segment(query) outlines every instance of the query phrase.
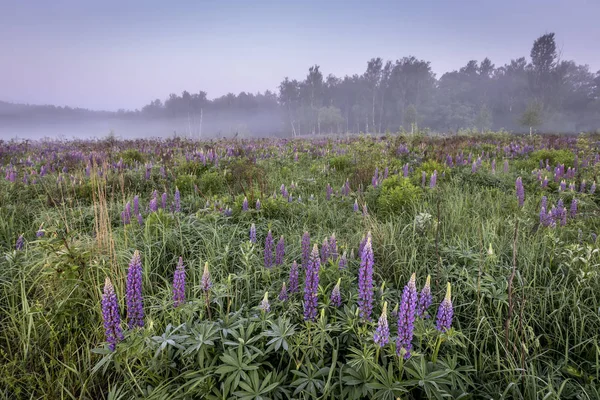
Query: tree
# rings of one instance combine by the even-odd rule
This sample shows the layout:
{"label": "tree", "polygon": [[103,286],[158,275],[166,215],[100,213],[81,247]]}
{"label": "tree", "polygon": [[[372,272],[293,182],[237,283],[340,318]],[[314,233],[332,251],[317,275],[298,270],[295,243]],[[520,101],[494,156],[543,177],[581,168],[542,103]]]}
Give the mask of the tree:
{"label": "tree", "polygon": [[542,109],[539,103],[535,102],[529,104],[526,110],[521,117],[520,120],[521,125],[525,127],[529,127],[530,135],[531,136],[534,127],[541,125],[542,121]]}

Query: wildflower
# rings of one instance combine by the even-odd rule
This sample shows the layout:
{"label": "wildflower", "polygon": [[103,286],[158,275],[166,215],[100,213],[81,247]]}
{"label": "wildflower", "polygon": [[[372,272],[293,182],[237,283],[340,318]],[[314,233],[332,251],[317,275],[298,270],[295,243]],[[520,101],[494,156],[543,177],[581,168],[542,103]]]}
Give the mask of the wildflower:
{"label": "wildflower", "polygon": [[285,252],[285,249],[284,236],[282,235],[279,240],[276,247],[276,252],[275,265],[279,265],[283,264]]}
{"label": "wildflower", "polygon": [[294,261],[290,270],[289,279],[289,292],[291,293],[295,293],[298,291],[299,287],[299,275],[298,266],[296,261]]}
{"label": "wildflower", "polygon": [[370,234],[367,237],[367,241],[361,255],[361,261],[359,271],[358,284],[359,288],[358,301],[361,319],[370,320],[373,306],[373,268],[374,260]]}
{"label": "wildflower", "polygon": [[329,200],[331,199],[331,196],[333,192],[333,190],[330,184],[328,182],[326,189],[326,199]]}
{"label": "wildflower", "polygon": [[328,260],[329,256],[329,242],[327,238],[325,238],[324,237],[323,242],[321,249],[321,262],[324,263]]}
{"label": "wildflower", "polygon": [[281,290],[278,297],[280,301],[285,302],[288,298],[288,293],[285,282],[283,282]]}
{"label": "wildflower", "polygon": [[165,210],[166,210],[167,206],[167,194],[168,193],[164,192],[161,197],[161,208]]}
{"label": "wildflower", "polygon": [[431,175],[430,182],[430,188],[435,188],[437,180],[437,170],[434,170],[433,174]]}
{"label": "wildflower", "polygon": [[244,211],[248,211],[248,202],[247,197],[244,197],[244,199],[242,205],[242,210]]}
{"label": "wildflower", "polygon": [[39,228],[37,232],[36,233],[36,237],[40,238],[45,236],[45,231],[43,229],[43,223]]}
{"label": "wildflower", "polygon": [[409,175],[409,167],[408,163],[403,166],[403,177],[408,177]]}
{"label": "wildflower", "polygon": [[362,211],[363,216],[367,216],[368,214],[367,208],[367,204],[365,204],[367,203],[363,204]]}
{"label": "wildflower", "polygon": [[102,299],[101,303],[102,307],[102,313],[104,324],[105,334],[106,340],[109,344],[109,350],[114,351],[117,343],[124,339],[121,326],[121,319],[119,313],[117,299],[113,286],[109,278],[106,276]]}
{"label": "wildflower", "polygon": [[[428,274],[426,281],[426,283],[422,290],[419,294],[417,306],[417,310],[416,312],[418,317],[425,318],[430,318],[426,313],[427,309],[431,306],[432,302],[432,298],[430,286],[430,277]],[[493,255],[493,249],[492,252]]]}
{"label": "wildflower", "polygon": [[389,335],[390,335],[387,317],[387,302],[384,302],[382,312],[379,318],[377,327],[374,333],[374,342],[381,347],[384,347],[389,341]]}
{"label": "wildflower", "polygon": [[591,186],[589,192],[589,194],[594,194],[596,189],[596,182],[594,181]]}
{"label": "wildflower", "polygon": [[122,220],[124,225],[129,225],[131,221],[131,209],[130,202],[127,202],[124,210],[121,214]]}
{"label": "wildflower", "polygon": [[302,267],[306,269],[308,266],[310,254],[310,236],[308,232],[309,231],[305,231],[303,235],[301,244],[302,250]]}
{"label": "wildflower", "polygon": [[338,269],[341,270],[345,269],[347,266],[347,260],[346,251],[344,251],[344,252],[338,261]]}
{"label": "wildflower", "polygon": [[577,213],[577,199],[573,198],[570,207],[570,216],[571,218],[575,218]]}
{"label": "wildflower", "polygon": [[181,206],[180,201],[181,197],[179,189],[176,187],[174,198],[174,204],[175,212],[180,212],[181,210]]}
{"label": "wildflower", "polygon": [[504,173],[508,173],[509,169],[509,167],[508,160],[505,160],[504,163],[503,167],[503,171]]}
{"label": "wildflower", "polygon": [[493,174],[497,173],[496,172],[496,160],[494,159],[492,160],[491,169]]}
{"label": "wildflower", "polygon": [[273,265],[273,239],[272,234],[270,229],[265,240],[264,255],[264,262],[265,268],[271,268]]}
{"label": "wildflower", "polygon": [[306,272],[304,294],[304,319],[306,320],[315,321],[317,314],[319,277],[320,261],[318,248],[316,244],[313,247]]}
{"label": "wildflower", "polygon": [[263,312],[268,313],[270,310],[270,304],[268,298],[268,292],[265,292],[265,294],[259,306],[259,307]]}
{"label": "wildflower", "polygon": [[21,235],[19,235],[18,239],[17,239],[15,247],[17,251],[19,251],[23,249],[24,245],[24,238],[22,233]]}
{"label": "wildflower", "polygon": [[358,212],[359,211],[359,207],[356,198],[353,206],[353,210],[354,212]]}
{"label": "wildflower", "polygon": [[253,223],[250,228],[249,239],[250,237],[250,242],[255,243],[257,242],[256,232],[256,228],[254,223]]}
{"label": "wildflower", "polygon": [[335,307],[339,307],[342,305],[342,301],[340,289],[341,278],[339,278],[337,282],[332,291],[330,298],[331,304]]}
{"label": "wildflower", "polygon": [[329,241],[329,254],[330,258],[334,261],[336,261],[338,257],[337,248],[337,243],[335,235],[335,233],[333,233],[330,238]]}
{"label": "wildflower", "polygon": [[144,326],[144,316],[142,290],[142,266],[140,254],[138,250],[135,251],[129,265],[126,284],[126,296],[127,316],[129,328],[142,327]]}
{"label": "wildflower", "polygon": [[582,180],[582,181],[580,185],[580,192],[583,193],[584,193],[586,188],[586,184],[585,180]]}
{"label": "wildflower", "polygon": [[453,307],[451,299],[451,286],[448,282],[446,295],[439,307],[437,317],[437,322],[436,326],[437,330],[441,332],[445,332],[450,329],[452,323],[453,313]]}
{"label": "wildflower", "polygon": [[565,180],[563,180],[560,182],[559,191],[561,191],[561,192],[566,190],[566,184]]}
{"label": "wildflower", "polygon": [[201,290],[206,293],[210,290],[212,286],[212,282],[209,269],[208,262],[205,262],[202,278],[201,276]]}
{"label": "wildflower", "polygon": [[396,343],[396,349],[397,355],[401,355],[404,349],[404,359],[408,359],[410,356],[410,351],[412,348],[413,333],[417,302],[416,275],[413,273],[408,283],[404,288],[398,315],[398,337]]}
{"label": "wildflower", "polygon": [[518,177],[515,184],[516,190],[516,195],[518,202],[519,207],[522,207],[524,203],[525,196],[524,189],[521,177]]}
{"label": "wildflower", "polygon": [[185,278],[186,280],[185,268],[182,257],[180,257],[174,274],[173,285],[173,295],[174,307],[177,307],[185,303]]}
{"label": "wildflower", "polygon": [[133,202],[134,204],[134,213],[135,215],[139,215],[140,214],[139,209],[139,197],[136,195],[134,198]]}
{"label": "wildflower", "polygon": [[257,211],[259,211],[261,207],[260,199],[257,199],[255,208],[256,208]]}
{"label": "wildflower", "polygon": [[141,227],[144,223],[144,221],[142,215],[138,213],[137,216],[138,223]]}

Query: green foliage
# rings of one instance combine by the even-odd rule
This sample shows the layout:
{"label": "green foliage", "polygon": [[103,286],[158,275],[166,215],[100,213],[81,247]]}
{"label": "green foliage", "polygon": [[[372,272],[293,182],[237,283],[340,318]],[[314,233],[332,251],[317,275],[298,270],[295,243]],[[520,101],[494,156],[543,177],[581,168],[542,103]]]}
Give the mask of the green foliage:
{"label": "green foliage", "polygon": [[141,164],[145,162],[145,158],[144,156],[139,150],[135,149],[127,149],[119,154],[117,158],[118,159],[122,159],[125,164],[128,165],[134,165],[137,163]]}
{"label": "green foliage", "polygon": [[345,172],[349,171],[352,167],[353,165],[353,161],[350,156],[346,155],[344,155],[340,156],[332,157],[329,162],[331,167],[340,172]]}
{"label": "green foliage", "polygon": [[384,180],[382,183],[381,191],[377,200],[377,206],[379,211],[386,215],[398,214],[414,203],[420,198],[421,190],[416,186],[411,183],[409,179],[397,175]]}
{"label": "green foliage", "polygon": [[535,162],[534,168],[539,166],[539,161],[541,161],[545,164],[547,159],[549,163],[553,168],[558,164],[562,164],[566,167],[572,167],[574,160],[574,153],[567,149],[543,149],[541,150],[536,150],[530,154],[529,159]]}
{"label": "green foliage", "polygon": [[224,192],[226,188],[226,179],[224,173],[219,171],[207,171],[200,176],[199,183],[199,190],[205,195],[210,195],[219,194]]}

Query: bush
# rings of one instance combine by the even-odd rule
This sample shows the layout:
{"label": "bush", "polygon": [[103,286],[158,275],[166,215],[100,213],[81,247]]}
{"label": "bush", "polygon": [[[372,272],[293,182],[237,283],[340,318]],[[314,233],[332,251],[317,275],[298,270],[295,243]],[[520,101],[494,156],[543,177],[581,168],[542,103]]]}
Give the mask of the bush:
{"label": "bush", "polygon": [[411,183],[409,179],[396,175],[383,181],[380,194],[377,200],[378,211],[386,215],[395,214],[400,212],[406,207],[412,204],[420,197],[421,193],[420,189]]}
{"label": "bush", "polygon": [[547,149],[543,150],[538,150],[531,153],[530,160],[536,161],[535,168],[539,167],[539,161],[541,160],[545,163],[546,160],[549,160],[550,165],[554,166],[557,164],[563,164],[567,167],[572,167],[574,162],[574,156],[573,152],[567,149],[554,150],[552,149]]}
{"label": "bush", "polygon": [[210,171],[203,174],[200,178],[200,182],[199,188],[204,195],[209,195],[218,194],[223,192],[226,186],[226,182],[224,174],[221,172],[214,171]]}
{"label": "bush", "polygon": [[341,156],[333,157],[330,161],[330,165],[333,169],[334,167],[336,171],[342,172],[345,172],[351,169],[353,164],[351,157],[347,155],[345,155]]}
{"label": "bush", "polygon": [[126,165],[133,165],[137,162],[138,163],[143,163],[145,162],[145,158],[143,154],[139,151],[135,149],[129,149],[120,153],[119,158],[121,158]]}

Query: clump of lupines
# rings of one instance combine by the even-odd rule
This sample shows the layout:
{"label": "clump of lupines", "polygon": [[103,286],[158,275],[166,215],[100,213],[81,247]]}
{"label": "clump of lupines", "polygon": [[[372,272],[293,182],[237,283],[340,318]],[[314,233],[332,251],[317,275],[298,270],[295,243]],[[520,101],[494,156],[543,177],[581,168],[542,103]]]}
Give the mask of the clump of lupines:
{"label": "clump of lupines", "polygon": [[244,211],[248,211],[248,202],[247,197],[244,197],[244,199],[242,205],[242,210]]}
{"label": "clump of lupines", "polygon": [[288,299],[288,293],[285,282],[283,282],[281,290],[278,297],[280,301],[284,302],[285,301]]}
{"label": "clump of lupines", "polygon": [[129,264],[126,285],[126,295],[127,317],[129,328],[142,327],[144,326],[144,316],[142,290],[142,266],[141,257],[139,251],[136,249]]}
{"label": "clump of lupines", "polygon": [[338,269],[341,270],[345,269],[347,266],[347,258],[346,251],[344,251],[344,252],[338,261]]}
{"label": "clump of lupines", "polygon": [[368,233],[366,243],[361,254],[361,261],[359,270],[358,285],[358,304],[360,317],[366,320],[370,320],[373,306],[373,270],[374,260],[370,232]]}
{"label": "clump of lupines", "polygon": [[429,318],[429,315],[426,314],[427,310],[432,304],[432,296],[430,286],[430,277],[428,274],[425,285],[419,294],[417,306],[417,316],[423,318]]}
{"label": "clump of lupines", "polygon": [[257,242],[256,232],[256,228],[254,223],[253,223],[250,228],[249,237],[250,242],[255,243]]}
{"label": "clump of lupines", "polygon": [[525,195],[524,189],[521,177],[517,177],[515,184],[516,190],[516,195],[518,202],[519,207],[522,207],[524,203]]}
{"label": "clump of lupines", "polygon": [[301,248],[302,246],[302,267],[307,269],[308,265],[310,256],[310,234],[306,231],[305,231],[302,237]]}
{"label": "clump of lupines", "polygon": [[382,312],[379,318],[377,327],[373,335],[374,341],[378,346],[383,347],[389,343],[389,338],[390,334],[389,329],[387,317],[387,302],[384,302]]}
{"label": "clump of lupines", "polygon": [[414,324],[416,312],[417,300],[416,275],[413,273],[408,283],[404,288],[398,315],[398,337],[396,343],[396,349],[397,355],[402,355],[404,352],[404,359],[409,359],[412,346],[412,342],[414,330]]}
{"label": "clump of lupines", "polygon": [[175,270],[173,282],[173,295],[174,307],[178,307],[185,303],[185,279],[186,281],[185,266],[182,257],[179,257],[179,260]]}
{"label": "clump of lupines", "polygon": [[342,304],[342,300],[340,288],[341,281],[340,277],[337,282],[332,291],[330,298],[331,304],[335,307],[340,307]]}
{"label": "clump of lupines", "polygon": [[438,310],[437,317],[436,329],[441,332],[445,332],[450,329],[452,323],[453,313],[453,305],[451,299],[451,287],[450,283],[447,283],[447,290],[446,295],[444,299],[440,305]]}
{"label": "clump of lupines", "polygon": [[270,310],[270,304],[268,298],[268,291],[266,291],[264,296],[261,302],[260,303],[259,307],[263,312],[268,313]]}
{"label": "clump of lupines", "polygon": [[265,268],[271,268],[273,265],[273,239],[272,234],[270,229],[265,239],[264,254],[264,264]]}
{"label": "clump of lupines", "polygon": [[289,278],[289,291],[290,293],[294,293],[298,292],[299,288],[299,275],[298,266],[296,261],[295,260],[292,264],[290,271]]}
{"label": "clump of lupines", "polygon": [[314,321],[317,315],[318,297],[319,274],[320,266],[319,250],[316,244],[313,247],[305,276],[304,301],[304,319],[308,321]]}
{"label": "clump of lupines", "polygon": [[103,320],[106,340],[109,344],[109,350],[114,351],[117,343],[123,340],[123,335],[121,325],[121,320],[118,308],[118,304],[116,294],[113,286],[109,278],[106,277],[101,303]]}
{"label": "clump of lupines", "polygon": [[180,212],[181,210],[181,197],[179,189],[176,187],[174,198],[174,206],[175,212]]}
{"label": "clump of lupines", "polygon": [[205,262],[202,278],[201,276],[201,290],[206,294],[208,293],[212,286],[212,282],[209,269],[208,262]]}
{"label": "clump of lupines", "polygon": [[282,235],[279,240],[276,247],[276,253],[275,264],[278,265],[282,265],[284,260],[285,252],[285,247],[284,236]]}
{"label": "clump of lupines", "polygon": [[17,239],[15,246],[16,250],[20,251],[21,250],[23,249],[24,245],[24,237],[22,233]]}

